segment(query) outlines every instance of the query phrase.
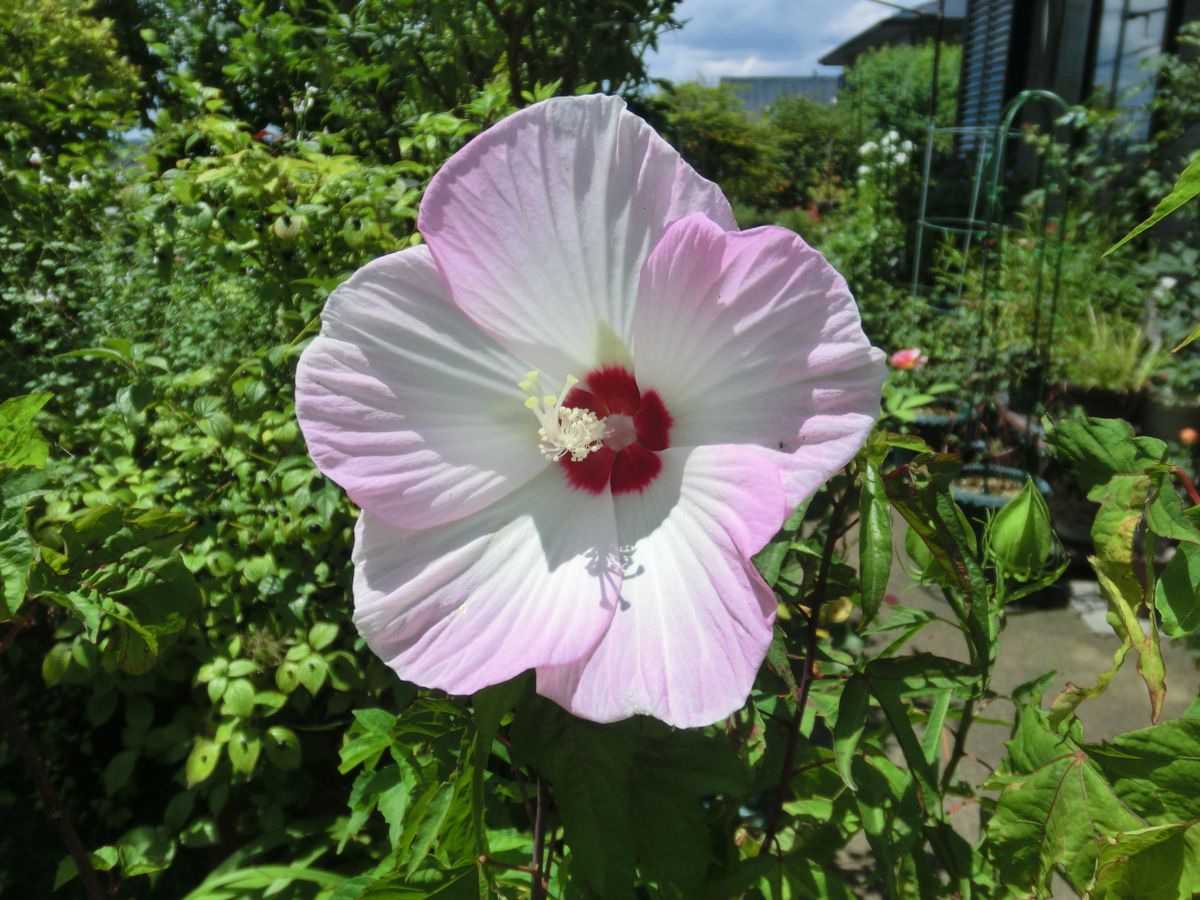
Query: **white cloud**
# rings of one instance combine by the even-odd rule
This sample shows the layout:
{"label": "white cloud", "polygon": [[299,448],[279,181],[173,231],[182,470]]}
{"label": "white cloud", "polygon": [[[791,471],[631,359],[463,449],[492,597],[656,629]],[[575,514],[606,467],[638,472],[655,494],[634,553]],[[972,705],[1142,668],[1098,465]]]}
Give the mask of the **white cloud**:
{"label": "white cloud", "polygon": [[894,14],[895,10],[867,0],[853,0],[847,3],[831,3],[827,0],[683,0],[676,15],[687,21],[681,30],[663,36],[658,52],[647,56],[650,76],[676,81],[695,80],[714,82],[721,76],[780,75],[805,75],[820,71],[832,74],[838,70],[818,66],[817,59],[872,23]]}

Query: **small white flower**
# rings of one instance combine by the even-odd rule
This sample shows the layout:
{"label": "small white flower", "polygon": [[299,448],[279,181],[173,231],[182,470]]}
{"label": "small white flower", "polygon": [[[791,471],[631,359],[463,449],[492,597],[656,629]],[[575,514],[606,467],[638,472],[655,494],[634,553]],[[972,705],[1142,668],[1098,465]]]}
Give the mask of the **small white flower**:
{"label": "small white flower", "polygon": [[894,162],[897,166],[902,165],[908,161],[908,154],[904,152],[898,152],[894,158]]}
{"label": "small white flower", "polygon": [[883,143],[888,144],[893,144],[899,141],[899,133],[893,129],[884,134]]}
{"label": "small white flower", "polygon": [[869,174],[872,170],[870,166],[864,165],[860,165],[857,170],[857,173],[861,176],[865,176]]}
{"label": "small white flower", "polygon": [[1178,283],[1176,278],[1169,276],[1164,276],[1160,278],[1159,285],[1162,291],[1166,292],[1174,289]]}
{"label": "small white flower", "polygon": [[40,166],[43,161],[42,155],[38,147],[34,147],[27,158],[31,166]]}
{"label": "small white flower", "polygon": [[867,156],[873,155],[878,150],[878,146],[874,142],[868,141],[859,148],[860,155]]}

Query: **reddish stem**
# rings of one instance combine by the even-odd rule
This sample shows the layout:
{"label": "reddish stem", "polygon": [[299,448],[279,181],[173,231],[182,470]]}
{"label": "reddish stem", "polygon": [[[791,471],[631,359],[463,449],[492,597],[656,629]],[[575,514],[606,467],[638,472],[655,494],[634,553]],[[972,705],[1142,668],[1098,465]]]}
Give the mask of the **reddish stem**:
{"label": "reddish stem", "polygon": [[1195,483],[1185,470],[1176,465],[1173,469],[1173,473],[1183,486],[1189,497],[1194,505],[1200,505],[1200,494]]}

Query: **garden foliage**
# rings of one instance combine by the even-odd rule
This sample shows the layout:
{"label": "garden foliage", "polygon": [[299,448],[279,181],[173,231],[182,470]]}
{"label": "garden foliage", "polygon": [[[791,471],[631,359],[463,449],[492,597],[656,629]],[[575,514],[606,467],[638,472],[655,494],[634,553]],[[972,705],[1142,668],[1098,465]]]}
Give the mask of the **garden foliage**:
{"label": "garden foliage", "polygon": [[[734,897],[1049,896],[1055,878],[1094,898],[1188,897],[1200,884],[1200,713],[1165,719],[1162,644],[1200,630],[1200,504],[1171,447],[1113,419],[1061,417],[1046,434],[1053,455],[1098,507],[1089,553],[1121,645],[1112,666],[1134,665],[1146,685],[1145,728],[1099,743],[1083,734],[1074,710],[1105,689],[1114,672],[1062,689],[1051,672],[1011,692],[1012,719],[995,725],[992,674],[1011,606],[1060,577],[1064,561],[1039,496],[1025,491],[984,527],[973,527],[949,489],[960,462],[903,433],[908,414],[884,422],[852,465],[791,520],[755,561],[781,602],[775,642],[746,708],[718,727],[677,731],[645,717],[605,726],[576,719],[534,694],[529,676],[462,698],[405,685],[365,649],[348,619],[353,506],[309,461],[291,404],[295,365],[329,291],[366,260],[420,241],[413,224],[423,186],[454,149],[520,104],[593,86],[643,88],[642,50],[674,22],[672,2],[574,4],[359,2],[335,4],[111,0],[118,28],[73,0],[23,0],[0,9],[0,499],[0,812],[22,826],[0,832],[0,895],[227,898]],[[859,120],[793,100],[750,122],[723,93],[688,85],[642,103],[694,164],[722,182],[748,220],[792,223],[846,272],[876,343],[901,347],[911,197],[924,107],[900,50],[866,62],[855,82]],[[1165,334],[1195,284],[1159,282],[1187,265],[1188,246],[1096,257],[1140,216],[1119,209],[1070,219],[1063,323],[1083,310]],[[1007,727],[1008,755],[982,784],[960,773],[972,728]],[[904,559],[946,601],[937,613],[893,603],[886,584]],[[930,625],[957,629],[964,649],[956,660],[909,652],[908,641]],[[1027,266],[1011,254],[1007,317],[1020,322]],[[930,357],[957,339],[954,321],[919,321]],[[1009,254],[1036,253],[1045,232],[1035,211],[1024,221],[1031,247],[1009,239]],[[975,809],[980,838],[967,841],[950,810]],[[909,375],[914,392],[950,377],[932,367]],[[1159,286],[1157,320],[1144,319],[1145,298]],[[869,848],[870,865],[854,865],[850,844]],[[1195,73],[1172,60],[1180,84]]]}

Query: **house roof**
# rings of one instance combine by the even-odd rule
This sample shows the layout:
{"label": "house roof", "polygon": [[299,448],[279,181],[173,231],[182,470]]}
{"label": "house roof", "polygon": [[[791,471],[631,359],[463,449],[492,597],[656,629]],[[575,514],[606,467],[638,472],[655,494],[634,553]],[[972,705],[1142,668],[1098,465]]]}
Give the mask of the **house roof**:
{"label": "house roof", "polygon": [[[850,66],[860,55],[869,50],[889,45],[910,45],[933,39],[937,32],[938,0],[932,0],[897,13],[865,29],[819,59],[819,64]],[[967,0],[945,0],[942,39],[947,42],[960,43],[965,21]]]}
{"label": "house roof", "polygon": [[814,75],[810,76],[721,76],[720,84],[729,86],[742,100],[747,110],[754,112],[762,110],[782,96],[800,94],[815,102],[831,105],[836,102],[839,77],[835,75]]}

